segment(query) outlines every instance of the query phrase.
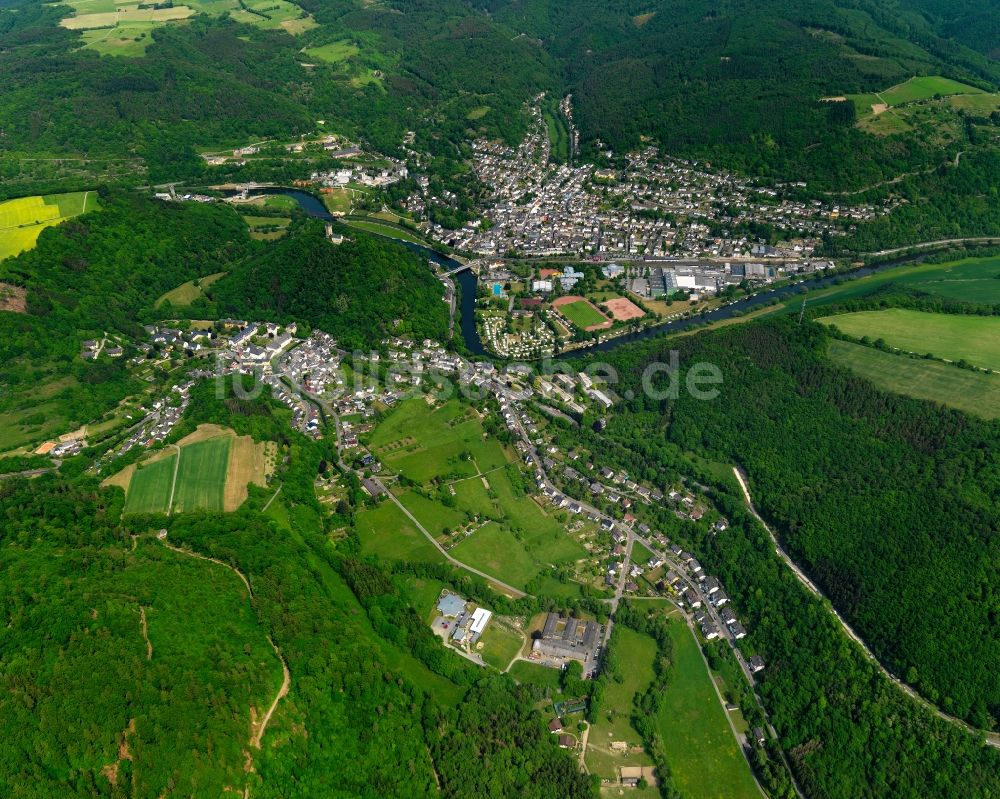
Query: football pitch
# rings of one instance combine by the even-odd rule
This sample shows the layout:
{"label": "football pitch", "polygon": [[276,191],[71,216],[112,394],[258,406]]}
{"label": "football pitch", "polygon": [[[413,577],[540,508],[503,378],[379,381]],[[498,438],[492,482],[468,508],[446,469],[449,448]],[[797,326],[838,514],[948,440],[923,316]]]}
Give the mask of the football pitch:
{"label": "football pitch", "polygon": [[557,310],[573,324],[579,328],[586,330],[595,327],[607,324],[609,320],[597,310],[592,304],[585,300],[581,299],[559,305]]}

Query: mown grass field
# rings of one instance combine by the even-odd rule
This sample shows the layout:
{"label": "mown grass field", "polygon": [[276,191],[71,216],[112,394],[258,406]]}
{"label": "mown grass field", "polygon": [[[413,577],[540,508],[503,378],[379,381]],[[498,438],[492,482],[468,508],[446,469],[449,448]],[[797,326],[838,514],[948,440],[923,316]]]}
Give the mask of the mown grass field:
{"label": "mown grass field", "polygon": [[934,313],[893,308],[877,311],[865,311],[820,318],[821,323],[834,326],[848,335],[859,338],[866,336],[873,340],[883,339],[889,346],[919,354],[930,353],[937,357],[952,361],[964,360],[979,367],[1000,370],[1000,318]]}
{"label": "mown grass field", "polygon": [[654,679],[653,666],[657,649],[656,643],[651,637],[619,625],[615,630],[616,648],[622,667],[623,682],[610,682],[607,687],[599,716],[591,728],[585,760],[589,771],[605,779],[617,779],[617,769],[622,766],[652,766],[652,760],[645,752],[637,754],[624,754],[610,752],[611,741],[625,741],[631,746],[643,745],[641,737],[634,728],[631,720],[634,710],[634,698],[646,691]]}
{"label": "mown grass field", "polygon": [[574,325],[582,329],[605,324],[609,320],[588,302],[584,300],[578,300],[558,306],[559,312]]}
{"label": "mown grass field", "polygon": [[327,210],[334,214],[347,214],[351,212],[352,202],[350,190],[345,188],[335,188],[323,191],[321,198]]}
{"label": "mown grass field", "polygon": [[903,355],[884,352],[867,346],[831,339],[828,352],[831,359],[886,391],[935,402],[987,419],[1000,419],[1000,375],[968,370],[934,360],[913,359]]}
{"label": "mown grass field", "polygon": [[512,533],[494,522],[490,522],[454,547],[450,551],[451,555],[461,561],[522,589],[540,570],[538,564],[527,551],[522,543],[515,538]]}
{"label": "mown grass field", "polygon": [[128,487],[126,496],[125,513],[167,513],[177,456],[175,452],[167,456],[140,467],[136,470]]}
{"label": "mown grass field", "polygon": [[683,621],[671,624],[673,655],[672,677],[656,721],[676,786],[687,799],[749,799],[761,795],[730,727],[692,633]]}
{"label": "mown grass field", "polygon": [[449,507],[434,499],[430,499],[413,491],[408,491],[400,496],[400,500],[403,504],[418,520],[428,531],[435,535],[442,535],[446,529],[453,530],[466,521],[466,514],[455,508]]}
{"label": "mown grass field", "polygon": [[224,508],[224,497],[232,436],[220,436],[182,447],[174,492],[174,499],[171,512],[176,513],[200,509],[221,512]]}
{"label": "mown grass field", "polygon": [[356,526],[361,542],[362,552],[389,560],[437,562],[442,560],[441,555],[426,538],[405,516],[393,503],[386,501],[375,508],[362,511],[356,515]]}
{"label": "mown grass field", "polygon": [[97,194],[93,192],[75,192],[65,194],[33,196],[0,202],[0,261],[34,247],[40,234],[45,228],[98,208]]}
{"label": "mown grass field", "polygon": [[511,660],[520,650],[524,644],[524,638],[520,633],[494,618],[489,623],[480,640],[482,647],[479,651],[485,662],[501,671],[509,664]]}

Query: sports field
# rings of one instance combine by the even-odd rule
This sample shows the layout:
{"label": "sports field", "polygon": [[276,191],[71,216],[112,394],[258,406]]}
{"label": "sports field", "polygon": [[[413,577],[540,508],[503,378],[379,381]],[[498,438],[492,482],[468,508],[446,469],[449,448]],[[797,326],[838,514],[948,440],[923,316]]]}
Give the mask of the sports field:
{"label": "sports field", "polygon": [[882,339],[892,347],[919,354],[929,353],[937,357],[952,361],[964,360],[979,367],[1000,370],[1000,318],[950,314],[940,314],[894,308],[877,311],[865,311],[820,318],[819,322],[834,326],[848,335],[859,338],[868,336],[872,341]]}
{"label": "sports field", "polygon": [[871,347],[838,340],[830,340],[828,352],[830,358],[883,390],[915,398],[937,402],[986,419],[1000,419],[1000,375],[968,370],[934,360],[914,359],[903,355],[884,352]]}
{"label": "sports field", "polygon": [[76,192],[64,194],[26,197],[0,202],[0,261],[34,247],[42,230],[73,217],[98,208],[97,195],[93,192]]}
{"label": "sports field", "polygon": [[443,476],[466,477],[504,465],[506,458],[500,444],[494,439],[485,439],[482,425],[476,412],[456,400],[450,400],[437,407],[432,407],[422,398],[414,398],[402,402],[372,433],[369,439],[370,446],[388,467],[421,484]]}
{"label": "sports field", "polygon": [[553,302],[553,306],[568,320],[577,327],[586,330],[593,330],[610,326],[610,322],[592,303],[581,297],[569,296],[559,298]]}
{"label": "sports field", "polygon": [[644,311],[627,298],[621,297],[612,297],[601,303],[602,307],[616,320],[621,321],[627,321],[644,316]]}
{"label": "sports field", "polygon": [[633,754],[612,753],[610,746],[612,741],[624,741],[630,746],[641,746],[643,742],[631,721],[634,710],[634,699],[646,691],[654,679],[653,666],[657,649],[656,643],[651,637],[619,625],[615,630],[615,649],[619,662],[627,665],[622,671],[622,682],[608,682],[602,703],[600,715],[591,728],[585,760],[590,773],[597,774],[603,779],[616,779],[619,766],[652,766],[652,759],[644,752]]}
{"label": "sports field", "polygon": [[676,787],[687,799],[749,799],[762,796],[734,736],[692,632],[682,621],[670,625],[673,648],[672,678],[656,719],[659,732]]}

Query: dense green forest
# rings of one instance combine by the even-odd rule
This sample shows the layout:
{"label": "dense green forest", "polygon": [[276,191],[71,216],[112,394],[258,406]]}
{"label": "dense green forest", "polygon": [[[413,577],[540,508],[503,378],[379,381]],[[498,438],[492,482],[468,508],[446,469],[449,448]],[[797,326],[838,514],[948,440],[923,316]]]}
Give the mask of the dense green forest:
{"label": "dense green forest", "polygon": [[334,247],[325,238],[322,223],[310,221],[293,230],[286,238],[232,270],[209,290],[219,315],[305,322],[334,336],[343,348],[374,346],[388,335],[407,335],[420,340],[424,338],[447,339],[448,307],[442,300],[443,288],[421,257],[402,246],[359,231],[350,231],[351,238]]}
{"label": "dense green forest", "polygon": [[[991,9],[929,8],[920,0],[897,4],[860,0],[847,6],[823,1],[747,0],[722,7],[706,1],[512,2],[505,0],[399,0],[377,5],[301,0],[319,25],[298,37],[204,15],[151,31],[152,43],[141,57],[104,57],[80,47],[80,34],[57,26],[69,9],[32,0],[9,0],[0,7],[0,73],[7,76],[0,105],[0,173],[7,195],[51,185],[84,184],[95,175],[124,182],[198,181],[210,174],[197,150],[233,146],[264,137],[291,137],[315,131],[321,118],[330,130],[363,139],[382,151],[399,153],[406,130],[416,131],[418,146],[431,154],[430,172],[448,176],[464,157],[470,137],[484,133],[515,142],[526,130],[525,103],[542,90],[555,97],[572,92],[585,151],[594,154],[599,141],[621,152],[651,135],[673,154],[702,157],[749,173],[811,180],[818,188],[857,188],[939,160],[936,148],[915,135],[879,137],[863,133],[818,98],[880,89],[916,74],[943,74],[986,87],[996,87],[1000,71],[973,34],[957,33],[971,19],[995,19]],[[345,41],[358,51],[344,63],[302,65],[301,50]]]}
{"label": "dense green forest", "polygon": [[225,269],[254,250],[245,225],[231,209],[194,204],[164,203],[118,190],[101,192],[101,209],[42,232],[37,247],[0,264],[0,281],[27,287],[27,314],[0,312],[0,410],[25,411],[37,403],[40,385],[52,383],[55,393],[45,394],[71,422],[90,422],[137,387],[122,360],[90,362],[81,359],[82,341],[118,332],[141,340],[140,316],[162,293],[190,279]]}
{"label": "dense green forest", "polygon": [[[996,427],[932,405],[885,394],[832,365],[824,357],[826,336],[818,326],[784,320],[733,327],[713,334],[673,341],[684,369],[705,361],[718,364],[726,377],[717,400],[654,400],[642,394],[613,416],[601,437],[580,428],[565,435],[601,450],[603,461],[640,478],[667,485],[687,473],[716,486],[716,502],[734,525],[716,537],[662,509],[655,522],[673,538],[698,552],[706,569],[731,587],[737,610],[749,623],[748,647],[762,654],[769,667],[759,688],[803,786],[814,796],[986,796],[997,790],[998,756],[953,726],[936,719],[885,681],[849,642],[823,607],[810,597],[772,553],[765,532],[749,518],[733,481],[719,476],[720,469],[692,468],[692,452],[724,464],[741,463],[748,473],[758,508],[778,528],[788,552],[810,573],[887,666],[944,709],[982,726],[995,726],[998,713],[996,685],[990,674],[998,656],[993,562],[996,557]],[[664,360],[662,342],[616,353],[615,364],[631,382],[651,360]]]}

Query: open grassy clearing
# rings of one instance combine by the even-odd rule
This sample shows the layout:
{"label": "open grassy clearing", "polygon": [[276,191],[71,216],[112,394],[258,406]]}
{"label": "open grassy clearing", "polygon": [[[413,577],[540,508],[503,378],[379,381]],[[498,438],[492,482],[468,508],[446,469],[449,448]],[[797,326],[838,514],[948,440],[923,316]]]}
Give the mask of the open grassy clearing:
{"label": "open grassy clearing", "polygon": [[396,226],[373,221],[353,219],[344,219],[345,224],[364,231],[381,235],[386,237],[418,244],[426,244],[427,242],[417,234]]}
{"label": "open grassy clearing", "polygon": [[390,502],[384,502],[375,508],[361,511],[356,517],[356,526],[361,542],[362,552],[389,560],[398,560],[432,562],[442,561],[441,555],[426,538],[405,516],[396,505]]}
{"label": "open grassy clearing", "polygon": [[676,786],[688,799],[747,799],[761,795],[729,725],[692,632],[682,621],[671,624],[673,651],[672,678],[657,718],[657,724]]}
{"label": "open grassy clearing", "polygon": [[465,563],[505,581],[516,587],[523,589],[528,582],[540,572],[539,566],[527,551],[522,543],[516,539],[510,531],[493,522],[490,522],[451,549],[452,556]]}
{"label": "open grassy clearing", "polygon": [[831,339],[828,352],[831,359],[884,390],[916,398],[940,403],[986,419],[1000,419],[1000,375],[971,371],[934,360],[913,359],[903,355],[884,352],[867,346]]}
{"label": "open grassy clearing", "polygon": [[210,286],[226,274],[225,272],[219,272],[205,277],[186,282],[160,296],[153,305],[156,309],[166,302],[170,302],[174,306],[185,306],[189,305],[204,294],[204,289]]}
{"label": "open grassy clearing", "polygon": [[34,247],[41,232],[46,228],[99,207],[96,193],[87,191],[62,194],[26,197],[0,202],[0,261]]}
{"label": "open grassy clearing", "polygon": [[485,439],[480,419],[472,409],[453,399],[433,409],[422,397],[403,401],[370,435],[369,444],[386,465],[418,483],[425,484],[436,478],[451,476],[456,478],[474,476],[478,470],[487,471],[506,464],[506,457],[498,442],[492,439]]}
{"label": "open grassy clearing", "polygon": [[514,679],[523,684],[530,684],[548,688],[555,692],[559,691],[562,673],[559,669],[550,668],[526,661],[517,661],[511,668],[509,672]]}
{"label": "open grassy clearing", "polygon": [[448,507],[440,502],[426,497],[413,491],[408,491],[400,496],[400,501],[432,535],[444,535],[446,530],[454,530],[466,521],[466,514],[455,508]]}
{"label": "open grassy clearing", "polygon": [[310,58],[328,64],[335,64],[349,59],[359,54],[360,50],[354,43],[345,40],[331,43],[315,47],[308,48],[303,52]]}
{"label": "open grassy clearing", "polygon": [[643,745],[641,737],[632,724],[631,719],[634,712],[634,699],[646,691],[654,678],[653,666],[657,649],[656,642],[650,637],[620,625],[615,631],[618,658],[623,665],[621,682],[610,682],[606,689],[599,717],[591,727],[585,761],[590,772],[604,779],[616,779],[620,766],[652,766],[652,760],[647,753],[614,753],[609,746],[615,741],[625,741],[630,747]]}
{"label": "open grassy clearing", "polygon": [[524,645],[525,640],[522,634],[494,617],[485,630],[480,640],[482,647],[479,651],[485,662],[497,669],[502,671],[518,653]]}
{"label": "open grassy clearing", "polygon": [[902,83],[879,92],[883,101],[892,106],[932,98],[937,95],[945,96],[949,95],[980,94],[984,93],[981,89],[940,76],[926,76],[922,77],[914,77]]}
{"label": "open grassy clearing", "polygon": [[487,115],[491,109],[489,106],[482,105],[484,106],[479,106],[472,109],[467,113],[466,118],[471,121],[476,121],[481,119]]}
{"label": "open grassy clearing", "polygon": [[1000,318],[931,313],[892,308],[883,310],[856,312],[821,318],[819,322],[836,327],[848,335],[859,338],[882,339],[892,347],[919,354],[930,353],[937,357],[952,361],[964,360],[979,367],[1000,370]]}

